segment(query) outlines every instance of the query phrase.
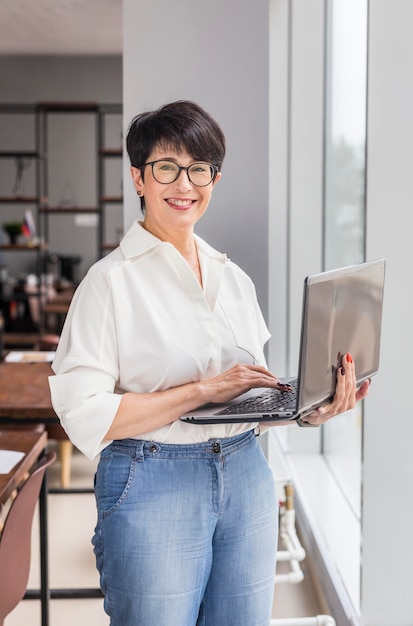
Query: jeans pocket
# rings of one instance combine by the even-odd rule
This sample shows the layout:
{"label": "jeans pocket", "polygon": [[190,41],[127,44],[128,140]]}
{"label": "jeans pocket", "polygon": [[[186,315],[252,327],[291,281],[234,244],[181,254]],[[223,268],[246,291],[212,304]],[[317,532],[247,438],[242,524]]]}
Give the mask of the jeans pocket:
{"label": "jeans pocket", "polygon": [[120,506],[125,499],[135,476],[136,464],[136,460],[127,454],[115,453],[107,451],[100,459],[96,474],[96,481],[95,490],[97,506],[99,518],[104,519]]}

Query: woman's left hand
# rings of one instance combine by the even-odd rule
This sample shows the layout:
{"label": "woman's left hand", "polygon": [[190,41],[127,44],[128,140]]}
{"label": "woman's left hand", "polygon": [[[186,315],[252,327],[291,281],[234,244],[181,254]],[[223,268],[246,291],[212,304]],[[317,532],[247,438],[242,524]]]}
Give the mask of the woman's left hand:
{"label": "woman's left hand", "polygon": [[357,402],[363,399],[368,395],[370,383],[369,380],[364,381],[358,390],[356,388],[355,365],[351,355],[348,353],[342,357],[342,365],[337,371],[337,381],[335,394],[331,402],[318,408],[317,410],[305,416],[301,421],[305,424],[307,423],[316,426],[326,422],[334,416],[354,408]]}

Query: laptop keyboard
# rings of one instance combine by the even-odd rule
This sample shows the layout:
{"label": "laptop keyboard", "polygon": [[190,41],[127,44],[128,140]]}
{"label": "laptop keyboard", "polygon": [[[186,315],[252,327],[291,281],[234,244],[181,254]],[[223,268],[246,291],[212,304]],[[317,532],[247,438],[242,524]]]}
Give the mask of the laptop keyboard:
{"label": "laptop keyboard", "polygon": [[297,392],[297,380],[289,380],[288,383],[292,388],[290,391],[282,392],[276,389],[267,389],[257,396],[253,398],[248,398],[232,405],[216,413],[216,415],[232,415],[250,413],[269,413],[274,412],[282,408],[288,407],[291,405],[295,408]]}

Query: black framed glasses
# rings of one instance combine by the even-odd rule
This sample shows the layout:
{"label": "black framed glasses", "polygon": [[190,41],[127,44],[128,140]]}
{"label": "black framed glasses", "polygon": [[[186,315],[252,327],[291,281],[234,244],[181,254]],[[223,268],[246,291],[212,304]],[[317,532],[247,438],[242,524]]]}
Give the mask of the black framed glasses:
{"label": "black framed glasses", "polygon": [[152,169],[152,173],[156,181],[162,184],[170,184],[178,179],[182,170],[186,171],[189,181],[196,186],[203,187],[209,185],[214,179],[218,171],[217,166],[203,162],[196,162],[187,167],[179,166],[176,162],[164,159],[145,163],[142,168],[150,165]]}

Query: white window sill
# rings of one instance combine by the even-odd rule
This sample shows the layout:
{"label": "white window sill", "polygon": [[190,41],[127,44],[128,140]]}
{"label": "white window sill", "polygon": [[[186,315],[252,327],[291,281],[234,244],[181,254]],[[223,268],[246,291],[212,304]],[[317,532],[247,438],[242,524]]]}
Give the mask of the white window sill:
{"label": "white window sill", "polygon": [[[341,605],[340,612],[343,611],[349,621],[357,624],[359,614],[360,594],[360,557],[361,535],[360,522],[345,497],[344,497],[321,454],[304,453],[300,454],[284,454],[275,428],[269,430],[267,453],[269,462],[276,478],[281,475],[292,479],[295,493],[295,504],[297,515],[297,522],[304,535],[305,542],[311,541],[315,545],[306,547],[308,552],[313,548],[323,562],[324,572],[317,572],[323,587],[334,588],[336,599]],[[329,580],[323,582],[326,576]],[[331,598],[327,598],[331,604]]]}

